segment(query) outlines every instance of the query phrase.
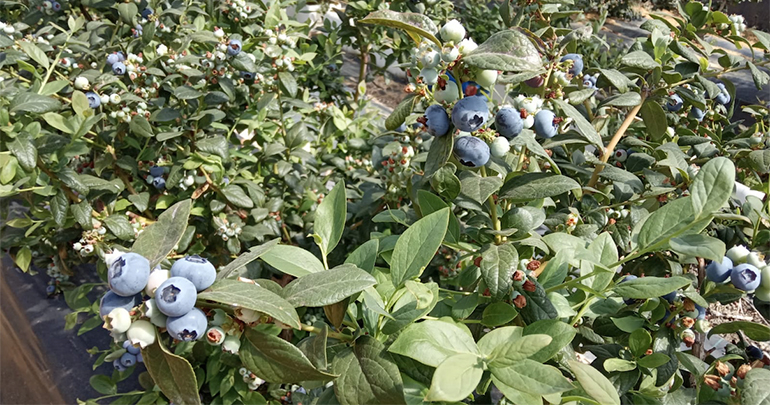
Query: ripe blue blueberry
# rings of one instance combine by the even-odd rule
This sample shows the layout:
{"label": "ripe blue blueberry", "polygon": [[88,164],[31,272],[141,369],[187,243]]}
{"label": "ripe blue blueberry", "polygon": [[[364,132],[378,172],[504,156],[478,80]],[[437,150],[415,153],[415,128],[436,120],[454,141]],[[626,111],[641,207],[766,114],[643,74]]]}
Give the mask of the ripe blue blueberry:
{"label": "ripe blue blueberry", "polygon": [[144,363],[143,359],[143,355],[141,353],[140,351],[140,353],[136,355],[137,362],[140,363]]}
{"label": "ripe blue blueberry", "polygon": [[127,368],[135,365],[137,361],[136,356],[137,355],[127,352],[122,355],[119,360],[120,360],[121,365],[122,365]]}
{"label": "ripe blue blueberry", "polygon": [[164,178],[160,177],[154,177],[152,183],[152,184],[156,189],[160,190],[164,190],[166,186],[166,183]]}
{"label": "ripe blue blueberry", "polygon": [[753,361],[754,360],[762,360],[764,356],[764,354],[761,349],[760,350],[757,346],[753,346],[753,345],[746,348],[746,353],[749,359]]}
{"label": "ripe blue blueberry", "polygon": [[181,277],[171,277],[160,285],[156,290],[155,295],[155,302],[158,309],[164,314],[170,317],[178,317],[183,315],[190,311],[194,306],[197,298],[197,292],[194,284],[185,278]]}
{"label": "ripe blue blueberry", "polygon": [[[395,131],[401,133],[405,132],[407,128],[405,124],[406,123],[402,123]],[[448,123],[448,119],[447,117],[447,121]]]}
{"label": "ripe blue blueberry", "polygon": [[483,126],[489,117],[489,110],[485,98],[481,97],[465,97],[457,102],[453,108],[452,113],[452,121],[455,127],[464,132],[472,132],[477,130]]}
{"label": "ripe blue blueberry", "polygon": [[724,256],[721,262],[713,261],[707,266],[706,271],[706,275],[708,279],[716,283],[721,283],[725,281],[730,277],[733,267],[733,263],[731,259],[726,256]]}
{"label": "ripe blue blueberry", "polygon": [[108,55],[106,60],[107,64],[111,66],[118,62],[120,62],[120,59],[117,53],[113,53],[109,55]]}
{"label": "ripe blue blueberry", "polygon": [[750,264],[747,263],[736,266],[732,271],[730,276],[733,286],[743,291],[752,291],[759,287],[761,279],[761,273],[759,269]]}
{"label": "ripe blue blueberry", "polygon": [[204,336],[207,329],[207,320],[205,315],[200,309],[194,308],[182,316],[172,317],[168,318],[166,326],[168,332],[174,339],[182,341],[192,341],[197,340]]}
{"label": "ripe blue blueberry", "polygon": [[502,136],[510,140],[517,136],[523,129],[524,123],[521,117],[521,113],[510,107],[504,107],[498,111],[495,117],[495,121],[497,132]]}
{"label": "ripe blue blueberry", "polygon": [[164,170],[162,166],[159,166],[155,165],[150,168],[149,172],[151,176],[156,177],[162,177],[164,173]]}
{"label": "ripe blue blueberry", "polygon": [[240,73],[241,78],[248,81],[254,80],[255,76],[254,72],[242,71]]}
{"label": "ripe blue blueberry", "polygon": [[136,306],[140,305],[142,302],[142,297],[140,293],[129,297],[124,297],[114,293],[113,291],[107,291],[101,299],[99,313],[102,318],[108,315],[114,308],[123,308],[129,311]]}
{"label": "ripe blue blueberry", "polygon": [[698,121],[698,122],[702,121],[705,116],[705,112],[693,106],[690,112],[690,117]]}
{"label": "ripe blue blueberry", "polygon": [[706,313],[706,308],[703,307],[697,304],[695,304],[695,307],[698,313],[697,317],[696,318],[697,320],[701,320],[705,319]]}
{"label": "ripe blue blueberry", "polygon": [[675,300],[677,296],[677,292],[675,291],[673,291],[660,297],[671,303]]}
{"label": "ripe blue blueberry", "polygon": [[55,294],[56,290],[56,286],[52,284],[46,287],[46,291],[47,295],[51,295]]}
{"label": "ripe blue blueberry", "polygon": [[120,359],[115,359],[113,362],[113,366],[115,370],[121,372],[126,370],[127,368],[121,364]]}
{"label": "ripe blue blueberry", "polygon": [[726,105],[730,103],[731,99],[729,92],[726,89],[724,84],[722,83],[717,83],[717,86],[720,88],[721,92],[715,97],[715,101],[720,104],[722,105]]}
{"label": "ripe blue blueberry", "polygon": [[239,54],[241,52],[242,48],[242,43],[240,40],[236,39],[231,39],[227,48],[227,51],[228,55],[234,56]]}
{"label": "ripe blue blueberry", "polygon": [[568,61],[568,60],[573,62],[573,66],[569,68],[569,73],[576,76],[581,74],[584,66],[582,55],[578,54],[568,54],[563,56],[560,61],[563,62]]}
{"label": "ripe blue blueberry", "polygon": [[[621,284],[625,282],[637,279],[638,277],[634,275],[628,275],[624,277],[619,281],[618,280],[618,284]],[[635,303],[637,301],[634,299],[628,298],[624,298],[624,302],[626,305],[630,305]]]}
{"label": "ripe blue blueberry", "polygon": [[626,161],[628,156],[628,152],[623,149],[619,149],[615,151],[614,156],[615,160],[622,163]]}
{"label": "ripe blue blueberry", "polygon": [[141,349],[132,345],[130,340],[125,340],[122,346],[129,353],[135,355],[139,354],[141,351]]}
{"label": "ripe blue blueberry", "polygon": [[94,109],[98,108],[101,104],[101,99],[99,95],[97,93],[93,92],[88,92],[85,94],[89,103],[90,108]]}
{"label": "ripe blue blueberry", "polygon": [[437,137],[444,136],[449,130],[449,118],[445,108],[435,103],[427,108],[424,116],[426,120],[425,123],[429,133]]}
{"label": "ripe blue blueberry", "polygon": [[171,268],[170,272],[172,277],[182,277],[192,282],[198,291],[202,291],[211,286],[214,282],[216,278],[216,269],[208,260],[197,255],[191,255],[176,261]]}
{"label": "ripe blue blueberry", "polygon": [[464,137],[459,137],[455,140],[454,151],[460,163],[465,166],[475,168],[483,166],[487,163],[490,157],[490,149],[486,142],[473,136],[462,136]]}
{"label": "ripe blue blueberry", "polygon": [[596,88],[597,78],[598,77],[588,75],[584,75],[583,79],[583,83],[584,87],[589,88]]}
{"label": "ripe blue blueberry", "polygon": [[150,19],[149,18],[154,12],[153,8],[147,7],[145,9],[140,12],[141,16],[146,19]]}
{"label": "ripe blue blueberry", "polygon": [[52,4],[52,10],[57,12],[61,10],[61,4],[59,2],[53,1]]}
{"label": "ripe blue blueberry", "polygon": [[534,128],[537,135],[542,138],[553,138],[557,134],[558,130],[558,125],[555,121],[556,116],[551,110],[543,109],[536,114],[534,120]]}
{"label": "ripe blue blueberry", "polygon": [[108,282],[111,290],[117,294],[124,297],[129,297],[141,292],[146,285],[149,278],[150,270],[150,265],[148,260],[139,254],[133,253],[125,253],[112,263],[108,271]]}
{"label": "ripe blue blueberry", "polygon": [[126,72],[126,66],[121,62],[117,62],[112,65],[112,70],[114,74],[119,75],[124,75]]}
{"label": "ripe blue blueberry", "polygon": [[677,94],[673,94],[669,96],[669,99],[666,106],[667,106],[668,111],[673,112],[677,112],[681,110],[683,106],[683,102],[682,98],[678,95]]}

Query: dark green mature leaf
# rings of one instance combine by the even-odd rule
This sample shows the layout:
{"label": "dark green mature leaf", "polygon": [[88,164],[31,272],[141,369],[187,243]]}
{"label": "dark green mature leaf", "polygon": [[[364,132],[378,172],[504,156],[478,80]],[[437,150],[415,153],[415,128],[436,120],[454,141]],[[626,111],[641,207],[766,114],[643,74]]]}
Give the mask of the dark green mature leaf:
{"label": "dark green mature leaf", "polygon": [[10,112],[29,112],[42,114],[47,112],[58,111],[61,107],[61,103],[53,98],[36,94],[31,92],[24,92],[18,94],[12,101],[10,107]]}
{"label": "dark green mature leaf", "polygon": [[512,29],[495,33],[471,52],[463,56],[464,64],[481,69],[501,70],[509,72],[538,71],[542,70],[542,61],[537,49],[526,35],[515,29]]}
{"label": "dark green mature leaf", "polygon": [[526,306],[520,309],[519,311],[524,321],[528,324],[530,324],[540,320],[557,318],[558,314],[556,309],[548,298],[542,286],[537,280],[530,278],[537,288],[534,292],[529,292],[518,286],[515,287],[516,291],[525,296],[526,300]]}
{"label": "dark green mature leaf", "polygon": [[283,71],[278,73],[278,75],[283,92],[284,91],[292,97],[296,97],[298,90],[298,85],[296,80],[293,74],[287,71]]}
{"label": "dark green mature leaf", "polygon": [[335,380],[334,388],[337,398],[341,405],[352,405],[371,404],[394,405],[405,404],[403,385],[399,369],[382,343],[369,336],[362,336],[356,340],[353,347],[345,349],[336,355],[333,361],[332,371],[340,376]]}
{"label": "dark green mature leaf", "polygon": [[528,201],[541,198],[552,197],[576,189],[580,189],[580,185],[574,180],[565,176],[538,172],[536,173],[527,173],[516,177],[505,183],[500,191],[500,197],[517,201]]}
{"label": "dark green mature leaf", "polygon": [[[90,379],[89,378],[89,383],[93,389],[103,395],[112,395],[117,393],[117,387],[115,383],[108,376],[99,374],[100,375],[92,375]],[[26,43],[25,41],[20,43]]]}
{"label": "dark green mature leaf", "polygon": [[770,405],[770,390],[767,389],[770,384],[770,370],[762,368],[752,368],[746,375],[742,392],[741,398],[743,405]]}
{"label": "dark green mature leaf", "polygon": [[770,149],[763,149],[761,150],[756,150],[749,153],[748,157],[749,161],[756,171],[765,174],[770,172]]}
{"label": "dark green mature leaf", "polygon": [[425,397],[425,401],[461,401],[467,397],[474,391],[481,380],[484,370],[483,360],[477,354],[463,353],[459,353],[448,358],[438,366],[434,374],[429,391]]}
{"label": "dark green mature leaf", "polygon": [[479,352],[473,337],[465,325],[458,325],[448,318],[443,318],[439,320],[428,320],[410,325],[400,333],[398,337],[389,348],[390,352],[409,357],[422,363],[433,367],[437,367],[448,358],[459,353],[468,353],[475,354]]}
{"label": "dark green mature leaf", "polygon": [[437,170],[430,179],[430,183],[434,190],[442,197],[448,201],[453,201],[459,194],[461,190],[461,183],[455,174],[455,166],[452,164],[446,164]]}
{"label": "dark green mature leaf", "polygon": [[176,355],[168,351],[162,343],[161,337],[157,335],[155,343],[142,349],[142,356],[144,360],[144,364],[153,381],[170,401],[181,404],[187,404],[196,405],[201,403],[198,391],[198,386],[196,376],[191,365],[185,358]]}
{"label": "dark green mature leaf", "polygon": [[661,353],[670,357],[670,360],[666,363],[656,368],[658,372],[655,385],[660,386],[666,382],[677,372],[679,364],[676,352],[678,351],[679,345],[678,339],[675,338],[673,329],[669,328],[662,328],[655,333],[653,343],[653,347],[652,349],[654,353]]}
{"label": "dark green mature leaf", "polygon": [[499,190],[503,182],[499,177],[483,177],[471,172],[464,172],[461,181],[461,195],[469,198],[481,205],[483,205],[492,194]]}
{"label": "dark green mature leaf", "polygon": [[600,148],[600,149],[604,147],[601,137],[591,123],[574,107],[565,101],[557,99],[553,99],[553,101],[559,109],[563,111],[567,116],[573,119],[579,133],[590,143]]}
{"label": "dark green mature leaf", "polygon": [[545,265],[545,267],[538,277],[538,282],[546,289],[556,286],[564,282],[570,268],[570,264],[569,262],[572,255],[572,252],[568,250],[559,250],[555,256]]}
{"label": "dark green mature leaf", "polygon": [[[404,123],[406,119],[412,112],[416,104],[421,99],[415,93],[411,93],[405,97],[391,113],[385,121],[385,126],[387,130],[392,131],[396,129]],[[433,142],[436,142],[435,138]]]}
{"label": "dark green mature leaf", "polygon": [[648,99],[642,106],[640,110],[641,117],[645,124],[648,133],[652,138],[654,140],[660,140],[666,134],[667,126],[667,122],[665,112],[661,106],[655,100]]}
{"label": "dark green mature leaf", "polygon": [[669,242],[671,249],[676,253],[692,257],[701,257],[705,259],[712,260],[721,261],[724,256],[726,249],[724,242],[718,239],[708,236],[700,234],[695,234],[672,238]]}
{"label": "dark green mature leaf", "polygon": [[8,148],[11,152],[17,158],[18,162],[23,169],[27,171],[32,171],[35,167],[37,163],[37,150],[34,144],[28,135],[23,134],[18,136],[12,141],[7,144]]}
{"label": "dark green mature leaf", "polygon": [[600,69],[601,74],[614,86],[622,93],[628,92],[629,80],[624,74],[617,70],[613,69]]}
{"label": "dark green mature leaf", "polygon": [[[418,198],[417,200],[422,216],[425,216],[450,206],[438,196],[426,190],[418,190],[417,194]],[[456,243],[460,241],[460,224],[455,214],[450,209],[450,218],[447,232],[445,236],[445,241]]]}
{"label": "dark green mature leaf", "polygon": [[402,13],[390,10],[379,10],[369,14],[364,19],[357,21],[360,23],[377,25],[401,29],[407,31],[409,34],[421,36],[435,43],[436,45],[441,46],[441,42],[434,36],[438,31],[437,27],[429,17],[422,14],[414,13]]}
{"label": "dark green mature leaf", "polygon": [[692,206],[697,219],[702,219],[712,214],[726,204],[732,193],[735,182],[735,166],[731,160],[725,157],[717,157],[706,162],[702,167],[689,188],[691,196]]}
{"label": "dark green mature leaf", "polygon": [[518,312],[511,304],[503,302],[495,302],[486,307],[483,312],[481,323],[486,326],[491,327],[501,326],[513,320],[518,314]]}
{"label": "dark green mature leaf", "polygon": [[50,65],[48,58],[44,51],[38,47],[35,43],[28,41],[18,41],[17,43],[22,49],[30,58],[36,62],[44,69],[48,69]]}
{"label": "dark green mature leaf", "polygon": [[128,220],[125,215],[116,214],[106,217],[102,222],[107,226],[108,230],[120,239],[125,240],[132,240],[135,236],[133,228]]}
{"label": "dark green mature leaf", "polygon": [[345,221],[347,213],[347,205],[345,193],[345,182],[340,180],[324,199],[318,207],[315,214],[314,228],[315,232],[313,236],[321,251],[324,256],[328,255],[337,245],[342,235],[345,225]]}
{"label": "dark green mature leaf", "polygon": [[396,243],[391,260],[391,277],[395,286],[399,287],[407,280],[419,276],[430,262],[443,241],[447,229],[449,218],[449,208],[445,208],[426,216],[413,224],[401,235]]}
{"label": "dark green mature leaf", "polygon": [[649,276],[627,281],[617,285],[612,289],[615,293],[624,298],[645,299],[660,297],[673,291],[691,284],[690,279],[684,277],[676,276],[668,278],[658,277],[649,277]]}
{"label": "dark green mature leaf", "polygon": [[266,381],[272,383],[298,383],[303,381],[329,380],[336,376],[316,369],[307,357],[294,345],[274,335],[265,333],[256,329],[248,328],[244,334],[245,338],[239,351],[240,359],[246,367]]}
{"label": "dark green mature leaf", "polygon": [[241,71],[252,72],[257,72],[257,65],[253,62],[246,52],[241,52],[230,60],[230,64],[237,69]]}
{"label": "dark green mature leaf", "polygon": [[253,208],[254,204],[253,200],[244,192],[242,188],[234,184],[230,184],[221,190],[222,192],[229,202],[238,207],[245,208]]}
{"label": "dark green mature leaf", "polygon": [[735,321],[721,324],[714,327],[709,331],[708,335],[711,336],[715,334],[735,333],[741,330],[748,338],[759,341],[770,341],[770,328],[762,324],[745,321]]}
{"label": "dark green mature leaf", "polygon": [[600,404],[605,405],[620,405],[620,399],[614,385],[600,372],[592,366],[576,361],[570,361],[569,366],[583,390]]}
{"label": "dark green mature leaf", "polygon": [[544,347],[528,358],[540,362],[544,362],[554,357],[560,350],[569,345],[577,333],[576,329],[570,325],[557,319],[548,319],[534,322],[526,326],[523,331],[524,336],[535,334],[547,335],[552,338],[550,344]]}
{"label": "dark green mature leaf", "polygon": [[482,259],[480,264],[481,274],[493,298],[499,300],[506,298],[510,293],[513,274],[518,265],[518,252],[510,242],[502,245],[488,245],[483,251],[481,255]]}
{"label": "dark green mature leaf", "polygon": [[624,55],[621,61],[624,65],[647,70],[651,70],[657,67],[660,67],[660,64],[653,59],[650,55],[643,51],[635,51]]}
{"label": "dark green mature leaf", "polygon": [[546,395],[565,391],[573,388],[573,386],[562,374],[557,368],[539,363],[539,362],[529,359],[525,359],[514,362],[512,365],[505,367],[491,368],[492,375],[507,385],[531,394]]}
{"label": "dark green mature leaf", "polygon": [[344,264],[329,270],[306,275],[291,282],[283,289],[283,294],[287,301],[296,307],[317,307],[334,304],[373,285],[377,284],[376,279],[365,271],[351,264]]}
{"label": "dark green mature leaf", "polygon": [[261,245],[252,247],[249,251],[240,255],[234,260],[217,272],[217,280],[223,279],[229,276],[233,272],[262,256],[269,251],[279,243],[281,239],[273,239],[266,242]]}
{"label": "dark green mature leaf", "polygon": [[118,4],[118,11],[122,21],[132,27],[134,26],[134,20],[138,13],[138,9],[137,4],[133,3],[122,3]]}
{"label": "dark green mature leaf", "polygon": [[629,348],[634,356],[638,357],[644,354],[650,347],[652,343],[652,338],[649,332],[643,328],[641,328],[632,332],[629,338]]}
{"label": "dark green mature leaf", "polygon": [[65,222],[69,206],[69,200],[63,190],[59,190],[50,201],[50,206],[52,215],[55,222],[58,226],[63,226]]}
{"label": "dark green mature leaf", "polygon": [[310,252],[298,247],[286,245],[276,245],[267,251],[261,254],[262,260],[284,273],[297,277],[301,277],[308,274],[325,271],[325,269],[320,260]]}
{"label": "dark green mature leaf", "polygon": [[218,281],[205,291],[198,293],[198,298],[213,302],[221,303],[229,306],[248,309],[263,313],[272,317],[279,321],[292,327],[298,329],[300,328],[299,318],[292,304],[282,298],[278,295],[256,284],[226,279]]}
{"label": "dark green mature leaf", "polygon": [[434,138],[431,144],[426,161],[425,167],[424,169],[425,173],[424,177],[429,179],[440,169],[446,164],[453,151],[454,137],[448,134],[446,136]]}
{"label": "dark green mature leaf", "polygon": [[171,252],[181,239],[187,227],[188,220],[192,206],[192,201],[188,199],[175,204],[162,213],[156,222],[145,229],[137,238],[132,247],[132,251],[141,255],[149,260],[152,268],[161,262]]}
{"label": "dark green mature leaf", "polygon": [[645,368],[654,369],[667,363],[671,360],[668,355],[661,353],[653,353],[643,357],[637,361],[638,365]]}
{"label": "dark green mature leaf", "polygon": [[373,270],[377,260],[379,245],[379,239],[370,239],[370,240],[362,244],[351,253],[345,261],[345,263],[353,264],[367,272],[371,273]]}
{"label": "dark green mature leaf", "polygon": [[626,92],[628,93],[617,94],[609,97],[603,100],[600,104],[600,106],[633,107],[639,105],[641,102],[641,97],[639,93],[633,92]]}

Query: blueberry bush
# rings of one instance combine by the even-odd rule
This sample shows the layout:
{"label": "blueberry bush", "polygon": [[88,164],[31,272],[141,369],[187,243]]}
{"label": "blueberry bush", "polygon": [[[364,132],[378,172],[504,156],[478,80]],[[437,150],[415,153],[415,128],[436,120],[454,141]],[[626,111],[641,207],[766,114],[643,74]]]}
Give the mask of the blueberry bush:
{"label": "blueberry bush", "polygon": [[[226,403],[404,404],[408,403],[595,404],[766,403],[770,358],[756,344],[770,340],[767,324],[739,321],[709,325],[709,306],[742,300],[770,320],[770,267],[764,260],[770,249],[768,105],[739,103],[730,74],[749,72],[757,89],[769,83],[770,34],[746,28],[741,20],[695,2],[677,5],[675,19],[654,14],[640,26],[650,34],[613,53],[599,32],[603,22],[576,22],[581,13],[571,1],[501,1],[496,15],[452,8],[448,2],[351,2],[322,23],[297,21],[286,10],[303,10],[304,1],[145,2],[48,1],[6,5],[0,41],[0,130],[2,166],[0,177],[4,214],[2,245],[22,271],[48,270],[51,296],[62,293],[72,309],[66,325],[83,333],[103,325],[115,342],[108,348],[94,348],[93,388],[102,395],[82,403]],[[366,77],[380,74],[367,54],[399,63],[406,76],[403,99],[385,118],[366,101]],[[343,82],[344,46],[356,49],[362,62],[352,90]],[[706,352],[707,339],[719,335],[738,336],[723,352]],[[716,37],[752,52],[748,60],[713,44]],[[75,285],[69,277],[95,267],[94,282]],[[137,390],[118,393],[117,383],[135,374]]]}

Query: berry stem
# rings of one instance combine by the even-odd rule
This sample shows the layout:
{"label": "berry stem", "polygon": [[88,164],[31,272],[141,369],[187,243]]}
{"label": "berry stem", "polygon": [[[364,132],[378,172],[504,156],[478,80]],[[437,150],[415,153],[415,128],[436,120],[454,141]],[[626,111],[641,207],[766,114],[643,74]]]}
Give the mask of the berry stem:
{"label": "berry stem", "polygon": [[598,180],[600,172],[603,170],[604,166],[608,161],[610,157],[614,152],[615,148],[638,113],[645,101],[647,95],[644,91],[642,94],[640,103],[631,110],[628,114],[620,127],[614,135],[607,147],[605,149],[601,161],[604,164],[597,165],[592,175],[587,187],[594,188]]}
{"label": "berry stem", "polygon": [[[353,341],[354,336],[331,331],[327,331],[327,337],[335,339],[349,342]],[[316,327],[304,324],[300,324],[301,326],[301,330],[305,331],[310,333],[319,334],[323,333],[323,329]]]}

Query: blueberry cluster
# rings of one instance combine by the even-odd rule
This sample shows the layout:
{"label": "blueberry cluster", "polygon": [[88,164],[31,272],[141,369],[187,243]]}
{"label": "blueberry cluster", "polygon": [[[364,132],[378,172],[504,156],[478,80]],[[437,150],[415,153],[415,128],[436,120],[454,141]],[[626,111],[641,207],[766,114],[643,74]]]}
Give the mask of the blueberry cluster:
{"label": "blueberry cluster", "polygon": [[62,6],[58,1],[54,1],[44,0],[41,5],[39,9],[48,15],[52,15],[61,11],[62,7]]}
{"label": "blueberry cluster", "polygon": [[100,226],[99,228],[83,231],[81,239],[77,242],[73,243],[73,248],[80,256],[85,257],[92,255],[95,250],[95,246],[99,243],[103,241],[104,236],[106,233],[106,227]]}
{"label": "blueberry cluster", "polygon": [[[386,196],[390,201],[395,201],[406,196],[407,183],[415,171],[411,164],[411,159],[415,156],[414,148],[410,145],[397,140],[389,143],[382,150],[382,154],[379,172],[385,183]],[[404,140],[408,141],[408,136]]]}
{"label": "blueberry cluster", "polygon": [[166,187],[166,182],[165,177],[169,170],[167,167],[156,165],[152,165],[149,170],[149,174],[145,177],[145,181],[152,186],[158,190],[163,191]]}
{"label": "blueberry cluster", "polygon": [[248,19],[254,18],[256,15],[251,5],[244,0],[225,0],[221,6],[222,13],[235,22],[244,22]]}
{"label": "blueberry cluster", "polygon": [[265,383],[265,381],[258,377],[253,373],[244,367],[239,369],[239,373],[242,377],[244,382],[248,384],[248,388],[253,391],[257,390],[261,385]]}
{"label": "blueberry cluster", "polygon": [[460,260],[460,255],[455,251],[442,246],[437,252],[431,262],[431,265],[437,268],[442,277],[448,278],[455,277],[463,267],[463,261]]}
{"label": "blueberry cluster", "polygon": [[217,235],[220,235],[223,241],[227,241],[231,238],[240,236],[243,232],[242,229],[241,224],[234,222],[229,221],[225,218],[221,218],[215,217],[214,220],[215,224],[217,227]]}
{"label": "blueberry cluster", "polygon": [[715,261],[710,262],[706,269],[707,278],[712,281],[719,284],[724,283],[729,281],[737,289],[747,292],[753,292],[757,298],[763,301],[770,302],[770,266],[765,262],[763,257],[760,253],[749,251],[745,246],[737,245],[728,250],[725,257],[719,262]]}

